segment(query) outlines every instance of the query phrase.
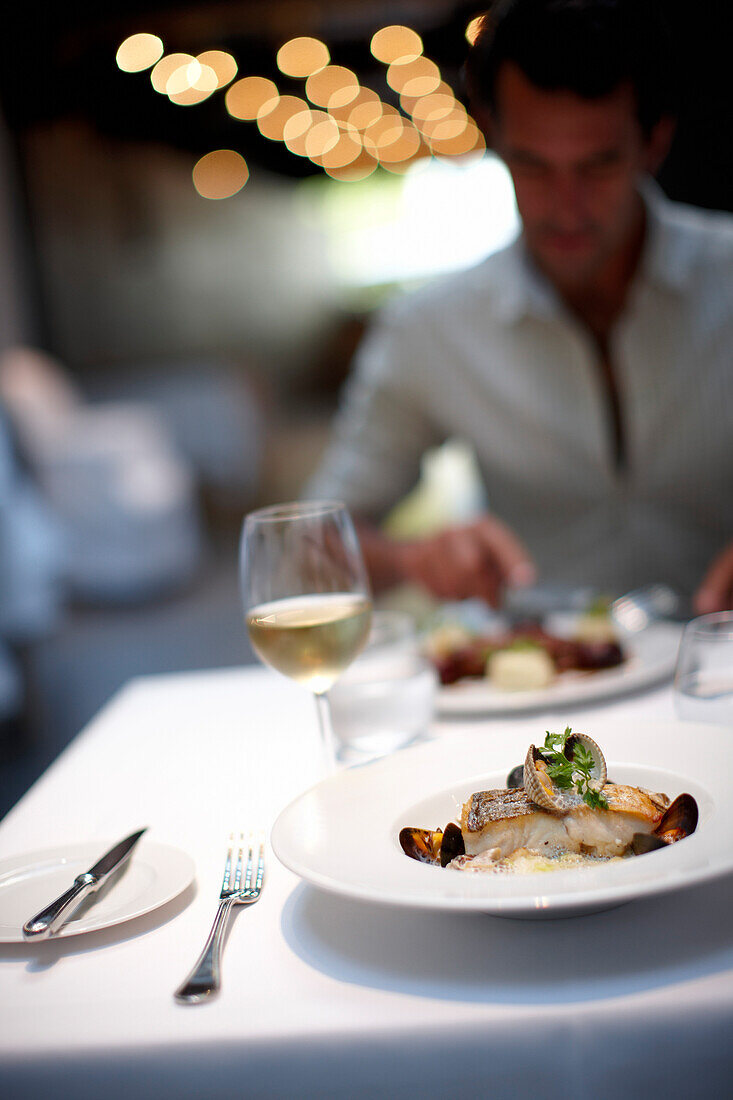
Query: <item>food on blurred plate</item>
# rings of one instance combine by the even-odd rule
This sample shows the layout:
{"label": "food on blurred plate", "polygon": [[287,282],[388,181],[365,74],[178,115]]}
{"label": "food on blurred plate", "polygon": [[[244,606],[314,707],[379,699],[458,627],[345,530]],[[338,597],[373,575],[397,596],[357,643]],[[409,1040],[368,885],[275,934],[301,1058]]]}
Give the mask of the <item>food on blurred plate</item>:
{"label": "food on blurred plate", "polygon": [[660,849],[695,832],[699,812],[694,797],[684,792],[671,801],[668,795],[609,781],[605,759],[598,744],[586,734],[573,732],[568,726],[562,734],[547,733],[541,750],[530,744],[524,763],[510,771],[506,788],[474,792],[463,804],[459,823],[451,822],[442,831],[407,826],[398,834],[404,853],[419,861],[463,871],[497,873],[535,873],[610,862]]}
{"label": "food on blurred plate", "polygon": [[439,675],[442,685],[449,685],[465,679],[487,679],[496,689],[505,691],[536,690],[548,686],[557,675],[570,671],[595,672],[620,665],[626,657],[617,640],[574,638],[562,637],[548,632],[540,625],[528,622],[500,635],[479,635],[471,633],[459,626],[447,625],[439,627],[429,635],[425,648]]}
{"label": "food on blurred plate", "polygon": [[486,665],[486,676],[497,689],[505,691],[528,690],[536,690],[549,686],[555,678],[556,673],[554,663],[544,648],[529,640],[519,639],[506,648],[497,650],[489,654]]}
{"label": "food on blurred plate", "polygon": [[574,632],[576,640],[589,643],[603,643],[618,644],[618,638],[617,631],[610,612],[610,600],[605,597],[599,597],[591,603],[584,613],[578,617]]}

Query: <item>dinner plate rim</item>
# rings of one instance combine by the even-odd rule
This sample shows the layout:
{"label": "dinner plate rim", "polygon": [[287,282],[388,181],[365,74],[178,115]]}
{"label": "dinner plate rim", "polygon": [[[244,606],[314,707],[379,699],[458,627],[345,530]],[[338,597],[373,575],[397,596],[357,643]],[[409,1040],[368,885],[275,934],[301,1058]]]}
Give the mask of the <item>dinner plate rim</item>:
{"label": "dinner plate rim", "polygon": [[[65,923],[49,942],[103,931],[142,917],[166,905],[185,891],[195,879],[196,867],[191,855],[176,846],[143,838],[130,858],[151,869],[159,877],[163,874],[163,886],[156,891],[154,882],[141,896],[151,895],[148,900],[134,902],[126,912],[104,915],[104,908],[96,912],[93,905],[81,919]],[[63,860],[80,861],[89,866],[116,842],[113,838],[96,841],[81,841],[18,853],[0,859],[0,900],[4,886],[1,877],[13,872],[31,872],[35,865],[57,861],[57,869],[63,865]],[[22,930],[4,922],[0,915],[0,944],[29,943],[22,935]]]}
{"label": "dinner plate rim", "polygon": [[[733,871],[733,852],[721,859],[712,847],[714,863],[710,865],[710,842],[700,841],[701,829],[684,863],[694,856],[694,868],[662,873],[658,866],[649,879],[566,893],[553,891],[546,875],[523,877],[542,881],[543,891],[521,896],[451,896],[425,893],[423,884],[418,894],[405,882],[397,889],[385,890],[377,879],[363,885],[323,869],[294,847],[288,834],[310,800],[320,831],[328,824],[328,795],[344,783],[357,788],[350,793],[354,804],[365,797],[385,773],[419,766],[425,757],[438,767],[443,756],[455,750],[457,744],[473,744],[478,753],[482,734],[473,730],[415,746],[357,769],[347,769],[316,784],[285,807],[272,827],[271,845],[279,861],[309,884],[352,900],[420,910],[491,914],[496,916],[546,918],[577,915],[615,907],[629,901],[671,893],[720,878]],[[624,720],[658,734],[675,730],[691,737],[707,736],[728,746],[728,761],[733,767],[733,730],[718,726],[674,720],[647,720],[641,718]],[[723,804],[720,776],[703,781],[691,774],[682,780],[691,787],[700,786],[713,797],[713,819]],[[393,829],[394,819],[391,809],[384,811],[390,821],[371,819],[371,834],[384,846],[384,831]],[[586,732],[607,740],[609,732],[620,720],[606,717],[595,720]],[[432,874],[444,874],[443,869],[416,864],[401,854],[406,866]],[[665,771],[663,765],[639,759],[625,767]],[[507,728],[512,740],[525,737],[530,721]],[[404,794],[404,811],[417,801],[412,791]],[[458,789],[471,780],[469,776],[447,783]],[[421,792],[425,799],[445,793],[445,785],[439,790]],[[665,849],[661,854],[666,858],[684,850],[682,844],[679,849]],[[394,850],[394,837],[391,833],[383,853]],[[552,874],[584,874],[585,870]],[[733,809],[725,811],[731,824]],[[482,772],[498,769],[483,767]]]}
{"label": "dinner plate rim", "polygon": [[590,705],[610,698],[621,697],[632,692],[650,689],[667,680],[673,675],[684,624],[666,621],[653,622],[638,634],[627,633],[621,637],[621,642],[633,651],[640,641],[643,647],[649,641],[668,644],[669,649],[663,656],[650,663],[642,654],[641,665],[636,661],[609,669],[586,674],[584,678],[563,679],[563,673],[548,687],[534,691],[500,693],[481,680],[469,680],[439,687],[436,697],[436,710],[440,717],[471,717],[527,714],[560,706]]}

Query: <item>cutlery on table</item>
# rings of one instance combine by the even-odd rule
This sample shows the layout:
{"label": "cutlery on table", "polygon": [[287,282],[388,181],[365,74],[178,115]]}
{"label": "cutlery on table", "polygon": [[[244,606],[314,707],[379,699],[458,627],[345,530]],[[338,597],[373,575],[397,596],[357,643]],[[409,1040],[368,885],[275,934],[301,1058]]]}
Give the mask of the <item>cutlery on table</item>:
{"label": "cutlery on table", "polygon": [[259,842],[256,866],[253,844],[250,840],[245,866],[243,841],[241,833],[235,858],[235,848],[232,840],[227,853],[224,873],[215,920],[201,954],[190,974],[174,994],[175,999],[182,1003],[199,1003],[215,995],[221,987],[221,960],[223,940],[227,924],[233,908],[239,905],[251,905],[259,899],[263,883],[265,866],[264,857],[264,842]]}
{"label": "cutlery on table", "polygon": [[[592,588],[550,583],[537,585],[524,589],[508,589],[500,613],[511,627],[532,619],[544,619],[547,615],[571,611],[582,615],[596,594]],[[674,617],[680,610],[680,598],[669,586],[657,583],[645,585],[630,591],[613,600],[609,607],[609,615],[614,622],[630,633],[635,633],[646,628],[653,621]]]}
{"label": "cutlery on table", "polygon": [[106,853],[86,872],[78,876],[68,890],[25,923],[22,928],[24,938],[28,940],[40,940],[50,937],[60,929],[70,914],[85,897],[98,891],[110,877],[116,871],[128,860],[135,846],[145,831],[147,827],[132,834],[114,846]]}
{"label": "cutlery on table", "polygon": [[610,607],[610,613],[615,622],[630,632],[636,632],[646,628],[652,621],[675,616],[680,608],[680,598],[671,588],[663,584],[648,584],[625,594],[613,601]]}

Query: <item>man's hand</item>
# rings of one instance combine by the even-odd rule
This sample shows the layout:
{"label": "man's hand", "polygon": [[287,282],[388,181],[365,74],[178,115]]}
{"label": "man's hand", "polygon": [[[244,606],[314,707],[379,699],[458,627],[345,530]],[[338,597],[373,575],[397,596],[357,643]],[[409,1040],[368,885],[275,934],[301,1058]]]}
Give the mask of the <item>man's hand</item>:
{"label": "man's hand", "polygon": [[733,543],[730,543],[713,561],[694,597],[694,609],[699,614],[704,614],[712,612],[733,609]]}
{"label": "man's hand", "polygon": [[495,606],[499,601],[504,587],[523,587],[536,581],[536,569],[527,550],[507,526],[494,517],[486,516],[468,525],[450,529],[432,537],[393,543],[394,563],[400,579],[417,582],[440,599],[482,598]]}

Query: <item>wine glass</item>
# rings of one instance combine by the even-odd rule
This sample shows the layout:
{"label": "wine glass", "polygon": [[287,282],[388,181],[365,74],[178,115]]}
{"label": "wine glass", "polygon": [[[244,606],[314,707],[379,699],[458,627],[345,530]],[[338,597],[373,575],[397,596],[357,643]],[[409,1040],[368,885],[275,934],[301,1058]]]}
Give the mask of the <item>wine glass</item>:
{"label": "wine glass", "polygon": [[270,506],[248,514],[243,523],[240,557],[242,597],[247,628],[253,648],[265,664],[310,689],[315,695],[324,752],[330,771],[336,768],[336,750],[327,691],[365,645],[370,629],[372,606],[367,576],[358,541],[348,510],[339,502],[309,501]]}
{"label": "wine glass", "polygon": [[724,611],[701,616],[688,622],[684,629],[677,660],[674,684],[675,708],[679,717],[686,720],[708,722],[733,726],[733,611]]}

